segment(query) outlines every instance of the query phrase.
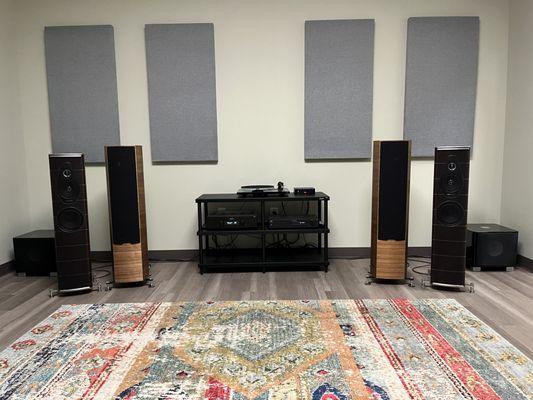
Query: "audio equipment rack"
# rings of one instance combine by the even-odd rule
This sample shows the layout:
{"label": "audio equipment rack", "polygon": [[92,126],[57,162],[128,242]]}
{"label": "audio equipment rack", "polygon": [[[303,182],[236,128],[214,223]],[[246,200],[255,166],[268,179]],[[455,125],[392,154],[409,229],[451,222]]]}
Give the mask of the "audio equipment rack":
{"label": "audio equipment rack", "polygon": [[[313,195],[296,195],[292,193],[280,198],[258,197],[242,197],[235,194],[204,194],[196,199],[198,214],[199,268],[201,274],[212,268],[238,269],[253,268],[259,268],[264,272],[271,268],[321,268],[327,273],[329,264],[328,251],[328,206],[329,196],[322,192],[317,192]],[[319,226],[297,228],[269,229],[267,204],[280,203],[282,208],[298,202],[306,203],[308,211],[311,204],[315,207]],[[258,223],[256,228],[216,229],[207,229],[206,220],[210,212],[210,208],[218,204],[223,205],[228,204],[243,207],[255,207],[258,214]],[[267,242],[267,236],[295,234],[302,235],[309,234],[316,235],[316,247],[289,247],[277,248],[269,246]],[[257,248],[216,248],[212,246],[213,237],[216,242],[218,236],[235,237],[244,235],[255,236],[261,243]]]}

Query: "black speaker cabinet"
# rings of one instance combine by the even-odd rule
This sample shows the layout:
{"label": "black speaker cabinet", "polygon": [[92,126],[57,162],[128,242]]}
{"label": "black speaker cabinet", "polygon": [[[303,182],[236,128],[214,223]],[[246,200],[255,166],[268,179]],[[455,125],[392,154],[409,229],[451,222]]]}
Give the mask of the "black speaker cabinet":
{"label": "black speaker cabinet", "polygon": [[431,285],[444,286],[465,286],[466,240],[466,229],[468,202],[470,147],[437,147],[435,151],[434,179],[433,214],[432,247],[430,279]]}
{"label": "black speaker cabinet", "polygon": [[149,266],[146,223],[142,150],[142,146],[107,146],[105,149],[110,223],[114,270],[114,281],[119,284],[130,283],[139,283],[147,280],[149,276]]}
{"label": "black speaker cabinet", "polygon": [[63,154],[53,154],[49,156],[55,235],[55,246],[59,293],[65,293],[90,290],[92,286],[92,274],[90,258],[90,249],[84,159],[83,154],[73,153],[65,153]]}
{"label": "black speaker cabinet", "polygon": [[497,267],[504,267],[511,271],[516,264],[517,256],[518,231],[496,224],[467,224],[467,265],[477,272],[482,268]]}
{"label": "black speaker cabinet", "polygon": [[372,219],[371,236],[371,277],[375,279],[386,279],[401,280],[406,279],[407,271],[408,218],[411,148],[411,141],[400,140],[402,141],[374,141],[373,153]]}
{"label": "black speaker cabinet", "polygon": [[31,276],[47,276],[56,274],[55,242],[53,230],[36,230],[13,238],[15,261],[15,269],[17,274]]}

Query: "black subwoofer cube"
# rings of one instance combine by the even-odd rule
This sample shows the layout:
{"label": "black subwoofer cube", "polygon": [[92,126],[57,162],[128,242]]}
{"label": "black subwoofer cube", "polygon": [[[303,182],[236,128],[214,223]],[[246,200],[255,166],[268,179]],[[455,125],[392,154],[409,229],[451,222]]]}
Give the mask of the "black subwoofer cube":
{"label": "black subwoofer cube", "polygon": [[518,231],[496,224],[467,224],[467,265],[471,267],[474,271],[478,271],[482,268],[489,268],[504,267],[509,271],[513,270],[516,264],[517,254]]}
{"label": "black subwoofer cube", "polygon": [[15,268],[17,274],[31,276],[47,276],[56,274],[55,236],[53,230],[37,230],[13,238],[15,258]]}

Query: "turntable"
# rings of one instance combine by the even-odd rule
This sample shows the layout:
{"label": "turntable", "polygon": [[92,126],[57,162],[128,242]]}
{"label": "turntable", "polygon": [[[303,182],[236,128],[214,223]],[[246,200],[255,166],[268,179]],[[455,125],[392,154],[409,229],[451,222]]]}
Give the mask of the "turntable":
{"label": "turntable", "polygon": [[246,185],[241,187],[237,192],[238,195],[242,197],[284,197],[289,195],[290,191],[284,188],[283,182],[278,182],[277,188],[272,185]]}

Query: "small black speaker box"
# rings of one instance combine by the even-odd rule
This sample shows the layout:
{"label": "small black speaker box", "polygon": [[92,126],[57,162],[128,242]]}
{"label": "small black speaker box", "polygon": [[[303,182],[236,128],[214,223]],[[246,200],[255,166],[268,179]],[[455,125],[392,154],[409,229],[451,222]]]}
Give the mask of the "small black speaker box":
{"label": "small black speaker box", "polygon": [[55,275],[57,270],[56,267],[54,230],[38,230],[13,238],[15,258],[15,268],[17,274],[31,276],[44,276]]}
{"label": "small black speaker box", "polygon": [[495,224],[468,224],[467,229],[467,265],[475,270],[479,270],[483,267],[501,267],[512,268],[516,265],[517,253],[518,231]]}

